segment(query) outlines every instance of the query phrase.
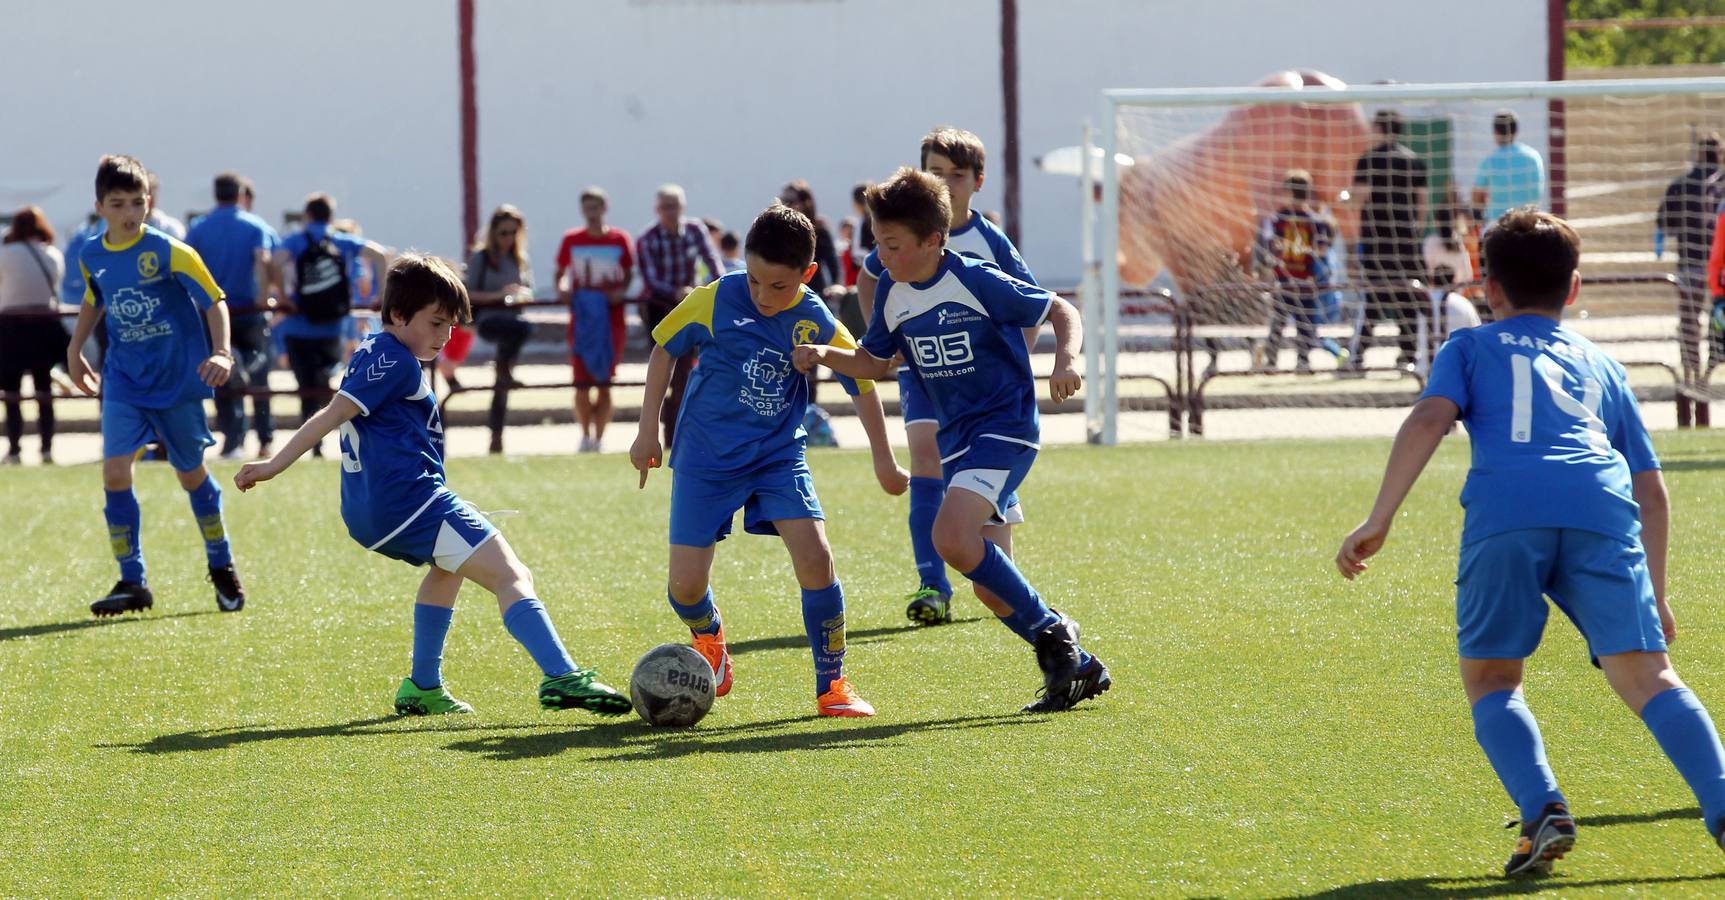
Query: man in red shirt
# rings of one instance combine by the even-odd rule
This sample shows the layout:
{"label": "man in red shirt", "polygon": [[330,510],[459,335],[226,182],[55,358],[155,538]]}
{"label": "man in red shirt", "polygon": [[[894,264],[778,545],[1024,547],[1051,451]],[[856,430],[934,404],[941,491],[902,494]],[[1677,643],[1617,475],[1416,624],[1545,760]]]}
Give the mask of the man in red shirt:
{"label": "man in red shirt", "polygon": [[602,436],[614,413],[610,387],[623,347],[625,328],[623,304],[634,266],[633,244],[627,232],[604,224],[609,201],[605,192],[596,186],[584,189],[580,201],[586,225],[565,233],[556,258],[556,277],[560,298],[571,307],[569,338],[575,387],[575,417],[583,432],[579,452],[598,452]]}

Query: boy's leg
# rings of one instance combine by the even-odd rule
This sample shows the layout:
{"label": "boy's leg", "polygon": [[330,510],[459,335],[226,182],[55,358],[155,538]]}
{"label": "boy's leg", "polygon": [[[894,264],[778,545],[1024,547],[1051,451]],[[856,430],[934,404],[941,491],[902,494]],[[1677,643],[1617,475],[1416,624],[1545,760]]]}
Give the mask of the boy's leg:
{"label": "boy's leg", "polygon": [[712,665],[716,680],[715,697],[727,696],[733,683],[733,669],[720,616],[710,586],[710,573],[716,545],[696,546],[672,543],[670,547],[668,573],[667,598],[673,611],[690,630],[692,646]]}
{"label": "boy's leg", "polygon": [[244,607],[245,596],[234,570],[232,556],[223,518],[221,489],[203,463],[205,449],[216,442],[209,432],[202,402],[193,401],[170,409],[146,411],[146,416],[164,448],[181,486],[188,492],[191,508],[205,543],[209,577],[215,589],[215,598],[219,611],[237,611]]}
{"label": "boy's leg", "polygon": [[1725,750],[1706,708],[1675,674],[1664,652],[1632,652],[1599,657],[1599,663],[1614,690],[1642,720],[1694,793],[1702,809],[1704,822],[1717,842],[1725,832]]}
{"label": "boy's leg", "polygon": [[[990,524],[983,527],[981,534],[985,541],[995,544],[1008,559],[1013,558],[1013,526],[1002,524]],[[972,582],[973,591],[979,600],[990,612],[1003,619],[1012,615],[1012,607],[980,583]],[[1033,635],[1025,640],[1034,643]]]}
{"label": "boy's leg", "polygon": [[396,713],[403,715],[419,715],[473,712],[470,705],[453,697],[443,684],[441,665],[443,651],[462,577],[432,565],[422,581],[415,602],[411,673],[399,688],[394,701]]}
{"label": "boy's leg", "polygon": [[1548,764],[1539,728],[1523,697],[1521,685],[1523,666],[1522,659],[1472,659],[1463,657],[1460,662],[1461,677],[1470,702],[1476,738],[1520,814],[1521,833],[1504,870],[1506,876],[1548,873],[1552,862],[1574,847],[1576,825]]}
{"label": "boy's leg", "polygon": [[950,599],[953,592],[944,561],[933,543],[933,528],[945,491],[937,439],[938,423],[920,406],[926,404],[920,384],[913,375],[900,378],[901,397],[915,397],[903,403],[906,410],[905,425],[911,455],[908,527],[920,587],[910,596],[906,614],[914,623],[938,624],[950,621]]}
{"label": "boy's leg", "polygon": [[842,665],[845,648],[844,592],[837,579],[822,520],[809,518],[773,520],[773,524],[789,552],[800,587],[805,631],[813,654],[817,696],[826,693],[834,681],[842,677]]}
{"label": "boy's leg", "polygon": [[120,568],[121,580],[140,584],[146,584],[146,568],[140,540],[141,519],[140,510],[133,488],[134,457],[132,453],[104,458],[102,470],[106,499],[105,512],[113,551]]}

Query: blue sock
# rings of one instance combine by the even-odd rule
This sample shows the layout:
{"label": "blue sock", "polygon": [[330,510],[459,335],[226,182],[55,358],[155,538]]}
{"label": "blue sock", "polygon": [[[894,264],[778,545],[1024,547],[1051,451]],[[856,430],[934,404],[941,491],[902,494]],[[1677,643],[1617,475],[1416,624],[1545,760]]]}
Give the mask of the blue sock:
{"label": "blue sock", "polygon": [[841,584],[835,581],[831,586],[817,590],[802,589],[801,593],[803,618],[814,661],[816,690],[817,696],[828,691],[832,682],[842,676],[842,664],[845,651],[844,595]]}
{"label": "blue sock", "polygon": [[1695,794],[1702,808],[1705,825],[1717,837],[1721,817],[1725,815],[1725,750],[1704,706],[1686,686],[1664,691],[1650,700],[1642,711],[1643,721]]}
{"label": "blue sock", "polygon": [[207,477],[202,485],[188,492],[193,512],[205,541],[208,566],[215,568],[225,568],[233,563],[223,520],[221,501],[222,492],[214,477]]}
{"label": "blue sock", "polygon": [[443,649],[453,615],[453,609],[416,602],[414,609],[414,622],[411,679],[421,690],[429,690],[442,685],[441,665]]}
{"label": "blue sock", "polygon": [[556,677],[574,672],[576,665],[565,649],[543,605],[537,599],[523,598],[510,606],[503,615],[503,621],[507,630],[529,653],[547,677]]}
{"label": "blue sock", "polygon": [[672,608],[685,625],[697,634],[710,635],[717,634],[721,628],[721,619],[714,603],[713,594],[710,587],[699,600],[690,605],[680,604],[667,593],[667,598]]}
{"label": "blue sock", "polygon": [[935,548],[932,536],[932,529],[944,496],[944,481],[939,478],[913,476],[910,480],[910,510],[908,519],[910,538],[921,586],[933,588],[948,596],[954,593],[947,575],[945,562]]}
{"label": "blue sock", "polygon": [[141,524],[140,509],[134,492],[129,488],[121,491],[106,491],[106,502],[104,512],[108,526],[112,551],[119,564],[121,580],[141,584],[146,583],[144,562],[139,535]]}
{"label": "blue sock", "polygon": [[1482,697],[1472,708],[1476,738],[1512,800],[1518,805],[1523,823],[1536,821],[1547,802],[1566,802],[1549,767],[1538,726],[1520,691],[1502,690]]}
{"label": "blue sock", "polygon": [[1036,635],[1059,620],[1047,606],[1008,556],[993,543],[985,540],[985,554],[981,563],[971,572],[964,573],[966,578],[983,586],[1013,609],[1011,616],[1001,617],[1001,621],[1016,634],[1028,642],[1034,643]]}

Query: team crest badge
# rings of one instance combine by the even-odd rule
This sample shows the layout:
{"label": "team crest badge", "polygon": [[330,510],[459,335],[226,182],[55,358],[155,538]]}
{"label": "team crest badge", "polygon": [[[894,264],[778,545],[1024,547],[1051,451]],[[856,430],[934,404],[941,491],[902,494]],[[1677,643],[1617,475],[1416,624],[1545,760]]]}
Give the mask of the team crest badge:
{"label": "team crest badge", "polygon": [[812,344],[816,341],[819,331],[819,327],[817,323],[811,320],[804,319],[798,321],[792,329],[792,340],[794,345]]}
{"label": "team crest badge", "polygon": [[153,278],[159,271],[159,259],[158,254],[152,251],[146,251],[139,254],[137,263],[139,275],[144,278]]}

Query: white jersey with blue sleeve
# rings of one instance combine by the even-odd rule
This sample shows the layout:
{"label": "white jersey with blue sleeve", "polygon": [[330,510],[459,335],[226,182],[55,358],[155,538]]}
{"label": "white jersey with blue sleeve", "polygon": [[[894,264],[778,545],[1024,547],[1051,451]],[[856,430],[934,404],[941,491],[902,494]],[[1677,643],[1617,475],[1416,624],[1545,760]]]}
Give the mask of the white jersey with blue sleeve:
{"label": "white jersey with blue sleeve", "polygon": [[1460,499],[1465,511],[1462,544],[1508,531],[1537,528],[1578,529],[1631,540],[1640,534],[1639,508],[1633,498],[1631,474],[1660,468],[1623,367],[1585,338],[1543,315],[1525,314],[1454,333],[1436,356],[1424,397],[1442,397],[1455,403],[1469,432],[1473,462]]}
{"label": "white jersey with blue sleeve", "polygon": [[[963,227],[948,233],[947,248],[964,255],[993,263],[1004,272],[1021,281],[1034,285],[1038,283],[1011,241],[1000,228],[973,209],[970,219]],[[879,280],[886,270],[880,260],[877,248],[871,251],[864,261],[863,268],[872,277]]]}
{"label": "white jersey with blue sleeve", "polygon": [[898,352],[915,372],[934,407],[939,424],[938,442],[943,464],[959,458],[979,440],[997,440],[1039,448],[1039,417],[1035,394],[1036,386],[1022,329],[1039,326],[1047,317],[1056,297],[1046,290],[1011,277],[990,263],[947,250],[933,278],[921,283],[896,282],[884,272],[877,287],[875,315],[861,346],[882,360]]}
{"label": "white jersey with blue sleeve", "polygon": [[352,538],[369,549],[381,544],[410,524],[446,488],[443,466],[443,429],[435,396],[420,362],[394,334],[378,331],[362,341],[353,355],[338,392],[359,406],[361,414],[340,427],[342,476],[341,513]]}

